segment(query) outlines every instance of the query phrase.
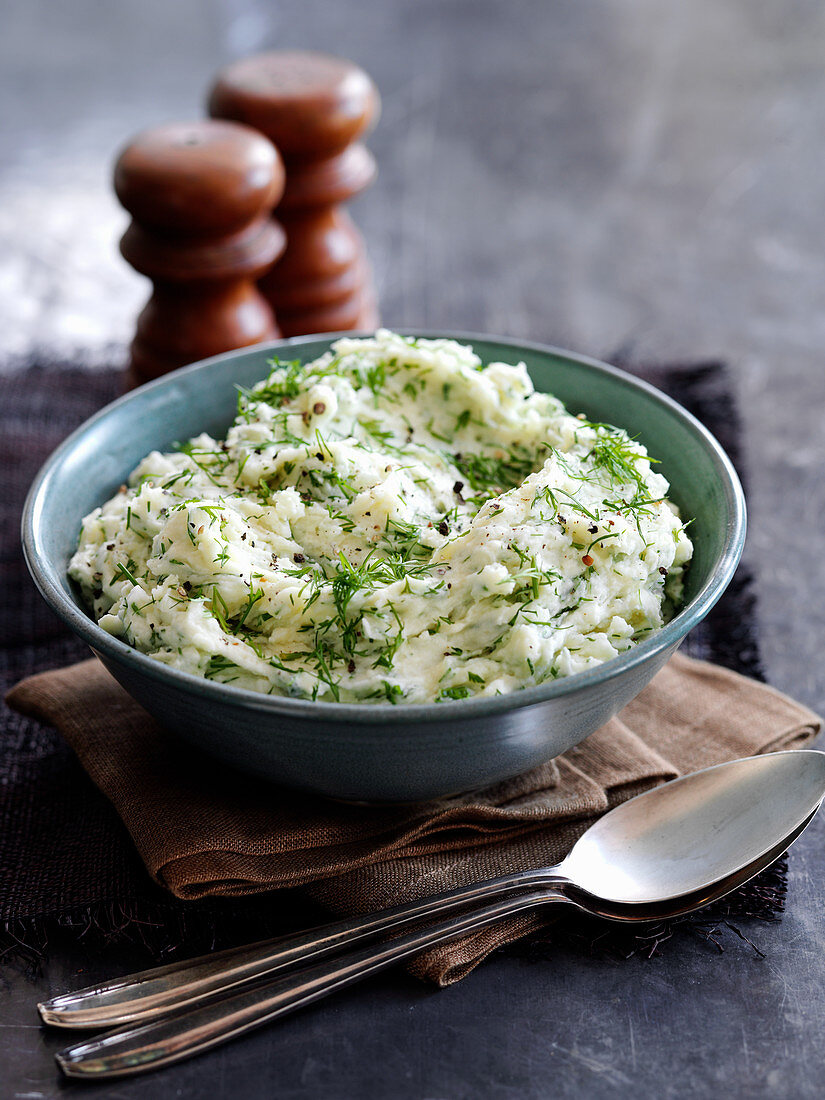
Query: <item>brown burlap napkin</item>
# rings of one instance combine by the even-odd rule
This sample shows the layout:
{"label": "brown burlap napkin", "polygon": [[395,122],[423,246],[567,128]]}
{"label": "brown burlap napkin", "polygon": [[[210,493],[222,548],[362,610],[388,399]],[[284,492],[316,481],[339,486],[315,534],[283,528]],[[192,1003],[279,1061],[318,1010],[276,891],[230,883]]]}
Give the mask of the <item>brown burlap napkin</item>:
{"label": "brown burlap napkin", "polygon": [[[733,758],[805,745],[821,726],[816,714],[770,688],[715,666],[677,655],[624,711],[579,746],[540,768],[485,790],[423,804],[373,807],[346,805],[272,787],[221,767],[169,736],[119,686],[95,659],[30,677],[16,686],[6,699],[13,708],[58,727],[85,769],[120,814],[151,876],[179,898],[249,894],[299,885],[336,915],[366,912],[523,867],[538,867],[559,861],[594,817],[639,792],[681,774]],[[421,955],[410,969],[444,986],[461,978],[493,949],[541,927],[547,916],[532,914],[512,919]]]}

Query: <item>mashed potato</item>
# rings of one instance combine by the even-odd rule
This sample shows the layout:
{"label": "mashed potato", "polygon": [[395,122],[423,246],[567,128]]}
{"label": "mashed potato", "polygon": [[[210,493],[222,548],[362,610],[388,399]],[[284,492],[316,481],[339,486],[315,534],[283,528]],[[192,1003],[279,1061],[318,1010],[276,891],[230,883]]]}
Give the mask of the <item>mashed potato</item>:
{"label": "mashed potato", "polygon": [[642,447],[618,429],[569,414],[555,397],[534,391],[524,365],[482,364],[470,347],[446,340],[409,339],[381,329],[370,339],[343,338],[314,363],[274,362],[269,377],[239,397],[237,418],[222,442],[201,434],[174,453],[147,455],[118,494],[85,518],[70,570],[102,627],[158,661],[193,674],[252,690],[308,699],[421,703],[503,693],[579,672],[612,658],[658,628],[681,595],[683,569],[693,549],[676,510],[666,499],[668,485]]}

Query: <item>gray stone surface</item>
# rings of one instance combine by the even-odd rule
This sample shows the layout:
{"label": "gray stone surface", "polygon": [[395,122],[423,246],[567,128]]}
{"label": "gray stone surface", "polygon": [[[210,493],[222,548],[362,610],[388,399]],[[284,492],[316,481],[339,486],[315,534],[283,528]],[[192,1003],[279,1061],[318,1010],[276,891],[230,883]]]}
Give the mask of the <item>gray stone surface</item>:
{"label": "gray stone surface", "polygon": [[[751,524],[747,554],[759,578],[761,640],[771,683],[825,711],[823,647],[825,398],[825,251],[821,226],[825,200],[825,8],[813,0],[691,0],[270,0],[145,0],[5,1],[0,42],[0,369],[15,369],[32,346],[59,354],[123,346],[146,288],[117,257],[114,243],[125,220],[108,191],[115,148],[134,130],[165,119],[195,115],[213,69],[240,54],[272,46],[312,47],[354,57],[374,75],[384,95],[384,114],[371,142],[380,164],[379,182],[354,207],[374,259],[386,322],[397,325],[483,330],[548,341],[593,355],[654,359],[722,357],[731,364],[745,421]],[[165,1074],[94,1090],[97,1096],[135,1097],[466,1097],[819,1097],[825,1070],[823,819],[794,848],[788,913],[782,924],[754,932],[769,957],[762,961],[730,935],[721,960],[706,943],[687,941],[653,962],[584,960],[561,951],[551,963],[495,958],[456,988],[436,994],[394,974]],[[0,995],[0,1097],[45,1098],[76,1090],[59,1082],[50,1055],[63,1041],[38,1029],[32,1006],[38,997],[130,966],[125,954],[93,959],[61,947],[38,984],[16,979]]]}

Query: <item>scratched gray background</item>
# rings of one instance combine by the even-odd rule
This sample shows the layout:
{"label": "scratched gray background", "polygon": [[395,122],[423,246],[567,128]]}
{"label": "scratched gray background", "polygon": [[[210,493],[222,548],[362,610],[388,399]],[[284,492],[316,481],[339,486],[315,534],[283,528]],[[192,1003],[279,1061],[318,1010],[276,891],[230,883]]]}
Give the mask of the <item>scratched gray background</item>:
{"label": "scratched gray background", "polygon": [[[33,349],[105,363],[119,356],[147,287],[117,256],[114,243],[125,222],[108,189],[112,156],[127,135],[146,124],[199,114],[203,92],[218,64],[264,47],[312,47],[353,57],[372,73],[382,91],[385,112],[371,142],[380,164],[379,183],[353,207],[370,246],[388,324],[481,330],[548,341],[596,356],[659,360],[721,356],[730,362],[746,427],[751,519],[747,553],[759,580],[761,638],[770,682],[825,711],[822,594],[825,587],[825,355],[825,8],[816,0],[265,0],[71,0],[3,0],[0,9],[0,370],[15,370]],[[731,939],[721,962],[699,941],[652,963],[587,961],[560,952],[555,965],[497,958],[457,987],[438,994],[393,975],[166,1074],[95,1091],[98,1096],[395,1098],[558,1097],[820,1097],[825,1069],[823,818],[799,843],[792,861],[790,909],[781,928],[757,933],[769,956],[762,962]],[[126,956],[97,961],[60,954],[37,988],[18,979],[0,997],[0,1097],[37,1098],[63,1094],[49,1055],[61,1043],[40,1033],[31,1010],[37,995],[69,986],[81,965],[86,979],[129,966]]]}

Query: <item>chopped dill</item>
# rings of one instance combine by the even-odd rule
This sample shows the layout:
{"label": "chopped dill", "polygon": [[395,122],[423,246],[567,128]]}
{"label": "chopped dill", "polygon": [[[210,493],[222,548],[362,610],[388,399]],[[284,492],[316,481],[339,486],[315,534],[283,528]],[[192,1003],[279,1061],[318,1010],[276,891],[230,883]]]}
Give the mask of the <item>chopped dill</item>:
{"label": "chopped dill", "polygon": [[[237,681],[304,698],[421,701],[422,685],[439,683],[427,696],[442,701],[468,698],[483,689],[508,690],[505,677],[550,679],[589,657],[582,621],[625,648],[655,628],[650,619],[651,600],[680,592],[682,528],[662,506],[661,484],[640,444],[618,428],[580,418],[572,421],[553,397],[530,394],[517,378],[508,390],[506,374],[479,379],[485,364],[456,349],[439,361],[427,340],[393,337],[391,348],[363,357],[346,341],[313,362],[273,359],[266,379],[249,389],[237,387],[237,418],[223,442],[201,434],[170,456],[149,456],[113,516],[88,517],[80,541],[92,544],[89,569],[101,570],[102,542],[111,556],[134,555],[113,576],[149,593],[136,604],[130,593],[125,615],[144,615],[141,638],[168,652],[189,653],[186,626],[206,614],[225,635],[220,641],[237,656],[201,654],[200,674],[223,683]],[[615,631],[598,602],[607,586],[638,588],[638,600]],[[124,598],[108,590],[105,570],[91,574],[96,613],[124,614]],[[645,558],[668,567],[642,579],[637,564]],[[171,608],[173,619],[147,622]],[[411,660],[422,664],[411,677]]]}
{"label": "chopped dill", "polygon": [[442,689],[437,696],[437,702],[448,700],[455,700],[467,698],[470,694],[470,689],[466,684],[462,684],[447,688]]}
{"label": "chopped dill", "polygon": [[[115,577],[120,577],[131,582],[134,586],[138,587],[138,582],[130,569],[121,563],[117,563],[115,569]],[[130,561],[130,565],[134,569],[134,564]]]}

